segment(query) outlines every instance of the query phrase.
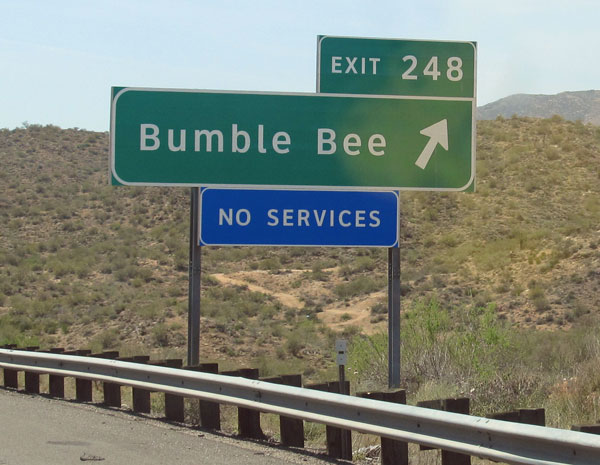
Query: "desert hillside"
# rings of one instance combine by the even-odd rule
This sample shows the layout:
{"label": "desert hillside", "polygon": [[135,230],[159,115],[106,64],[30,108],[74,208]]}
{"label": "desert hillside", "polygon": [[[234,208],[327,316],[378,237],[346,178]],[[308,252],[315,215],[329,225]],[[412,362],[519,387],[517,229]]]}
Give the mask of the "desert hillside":
{"label": "desert hillside", "polygon": [[478,108],[477,115],[479,119],[492,120],[499,116],[510,119],[513,115],[542,118],[550,118],[554,115],[558,115],[567,120],[600,125],[600,90],[590,90],[587,91],[563,92],[555,95],[531,94],[517,94],[506,97]]}
{"label": "desert hillside", "polygon": [[[0,344],[11,342],[49,346],[108,348],[117,347],[126,352],[156,350],[182,353],[186,343],[189,189],[112,187],[108,181],[108,134],[30,125],[14,130],[0,130]],[[551,331],[585,324],[587,317],[600,313],[600,127],[555,117],[549,119],[515,118],[478,122],[476,193],[443,193],[407,192],[401,194],[402,226],[401,240],[403,312],[433,298],[448,309],[492,308],[497,318],[520,327]],[[310,373],[313,360],[330,360],[331,341],[339,334],[374,334],[386,328],[387,253],[386,249],[207,247],[203,248],[202,358],[236,363],[299,360]]]}

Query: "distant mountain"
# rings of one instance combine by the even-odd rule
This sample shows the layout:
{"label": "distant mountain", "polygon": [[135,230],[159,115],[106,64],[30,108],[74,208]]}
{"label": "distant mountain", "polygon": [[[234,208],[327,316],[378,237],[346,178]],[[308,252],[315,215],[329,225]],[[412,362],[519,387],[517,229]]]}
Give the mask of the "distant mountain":
{"label": "distant mountain", "polygon": [[565,92],[554,95],[515,94],[478,108],[477,113],[477,119],[488,120],[495,119],[499,116],[510,117],[514,115],[547,118],[557,115],[561,115],[564,119],[573,121],[580,120],[585,123],[600,125],[600,90],[591,90],[587,91]]}

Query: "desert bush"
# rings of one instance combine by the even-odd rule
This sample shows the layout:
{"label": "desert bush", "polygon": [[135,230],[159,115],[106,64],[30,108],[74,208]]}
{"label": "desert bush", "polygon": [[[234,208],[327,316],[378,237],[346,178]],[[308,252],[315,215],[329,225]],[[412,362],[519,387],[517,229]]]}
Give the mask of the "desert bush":
{"label": "desert bush", "polygon": [[271,271],[275,271],[281,269],[282,265],[279,257],[270,257],[263,260],[262,260],[256,264],[258,269]]}
{"label": "desert bush", "polygon": [[300,351],[306,346],[300,335],[295,332],[291,332],[288,336],[285,344],[285,348],[288,353],[294,357],[298,357],[300,355]]}
{"label": "desert bush", "polygon": [[550,308],[550,304],[546,296],[543,288],[537,285],[530,289],[530,293],[529,295],[532,302],[537,312],[542,312]]}
{"label": "desert bush", "polygon": [[[578,422],[593,421],[600,415],[600,378],[597,374],[597,365],[600,361],[599,322],[595,320],[580,328],[569,331],[549,333],[513,328],[497,317],[493,306],[456,309],[446,309],[435,300],[417,302],[402,321],[402,378],[416,387],[411,394],[414,401],[465,395],[471,398],[473,414],[484,415],[499,411],[528,407],[547,407],[548,425],[565,428]],[[356,336],[349,346],[349,366],[357,389],[384,389],[387,383],[388,361],[387,334],[380,333],[370,336]]]}
{"label": "desert bush", "polygon": [[[473,381],[489,383],[495,373],[504,366],[507,354],[511,348],[510,332],[506,324],[497,318],[493,306],[467,308],[460,311],[451,311],[441,306],[435,298],[418,302],[406,312],[401,324],[402,330],[402,367],[406,378],[418,383],[434,380],[444,380],[455,383],[460,389],[465,389]],[[387,335],[380,334],[373,336],[364,336],[354,340],[351,347],[351,360],[364,383],[371,387],[380,383],[387,378]]]}
{"label": "desert bush", "polygon": [[119,340],[119,330],[112,328],[103,331],[94,337],[91,341],[91,349],[95,352],[100,352],[105,350],[117,348]]}
{"label": "desert bush", "polygon": [[152,338],[154,343],[160,347],[165,347],[169,345],[169,329],[164,323],[159,323],[154,326],[151,331]]}
{"label": "desert bush", "polygon": [[388,336],[382,332],[367,336],[362,336],[354,338],[349,345],[348,358],[348,367],[352,374],[351,378],[357,391],[369,391],[383,389],[387,386],[388,376]]}
{"label": "desert bush", "polygon": [[337,285],[334,290],[335,293],[339,298],[346,299],[365,294],[375,292],[383,288],[386,284],[384,280],[365,276],[360,276],[349,282]]}

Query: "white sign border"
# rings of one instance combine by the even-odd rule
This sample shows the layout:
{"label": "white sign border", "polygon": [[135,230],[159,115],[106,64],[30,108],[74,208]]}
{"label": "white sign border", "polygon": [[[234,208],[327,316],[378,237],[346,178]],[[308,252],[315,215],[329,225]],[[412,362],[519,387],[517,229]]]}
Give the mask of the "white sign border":
{"label": "white sign border", "polygon": [[[468,98],[444,97],[403,96],[391,95],[349,94],[303,93],[297,92],[293,93],[271,92],[231,91],[192,89],[122,87],[111,100],[110,149],[110,172],[117,182],[125,186],[201,187],[258,189],[279,190],[304,190],[319,191],[336,190],[359,191],[425,191],[458,192],[467,189],[475,179],[475,155],[476,149],[475,144],[476,140],[475,127],[475,99]],[[472,111],[471,174],[469,181],[463,186],[456,188],[401,187],[395,186],[331,186],[279,185],[188,183],[128,182],[119,177],[116,171],[115,163],[116,108],[120,97],[129,91],[155,92],[236,94],[298,96],[325,98],[353,98],[410,100],[455,101],[472,102],[473,107]]]}
{"label": "white sign border", "polygon": [[[196,241],[199,246],[221,246],[226,247],[230,246],[281,247],[335,247],[348,248],[352,247],[365,248],[388,248],[399,247],[400,233],[400,193],[398,190],[376,191],[377,192],[387,192],[395,195],[396,202],[396,217],[395,240],[391,245],[343,245],[331,244],[333,245],[323,244],[253,244],[245,243],[241,244],[221,243],[204,243],[202,240],[202,199],[203,193],[209,190],[247,190],[249,189],[240,187],[228,188],[223,188],[201,187],[200,192],[198,206],[198,222],[197,226],[198,232],[198,236]],[[291,191],[302,192],[307,189],[275,189],[261,188],[251,190],[287,191]],[[326,192],[357,192],[356,190],[340,189],[331,189]],[[373,191],[357,191],[368,193]]]}

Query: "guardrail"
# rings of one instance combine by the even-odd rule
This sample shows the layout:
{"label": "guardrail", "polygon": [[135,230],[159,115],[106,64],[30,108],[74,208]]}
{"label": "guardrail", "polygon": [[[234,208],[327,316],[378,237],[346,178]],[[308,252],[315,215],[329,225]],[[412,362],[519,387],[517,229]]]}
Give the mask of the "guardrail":
{"label": "guardrail", "polygon": [[102,381],[107,385],[124,385],[147,391],[157,391],[188,398],[196,398],[214,403],[235,405],[239,407],[327,425],[454,452],[512,464],[563,465],[596,465],[600,463],[600,437],[592,434],[503,421],[344,395],[250,379],[116,360],[8,349],[0,349],[0,367],[4,368],[5,383],[7,374],[19,371],[88,380]]}

